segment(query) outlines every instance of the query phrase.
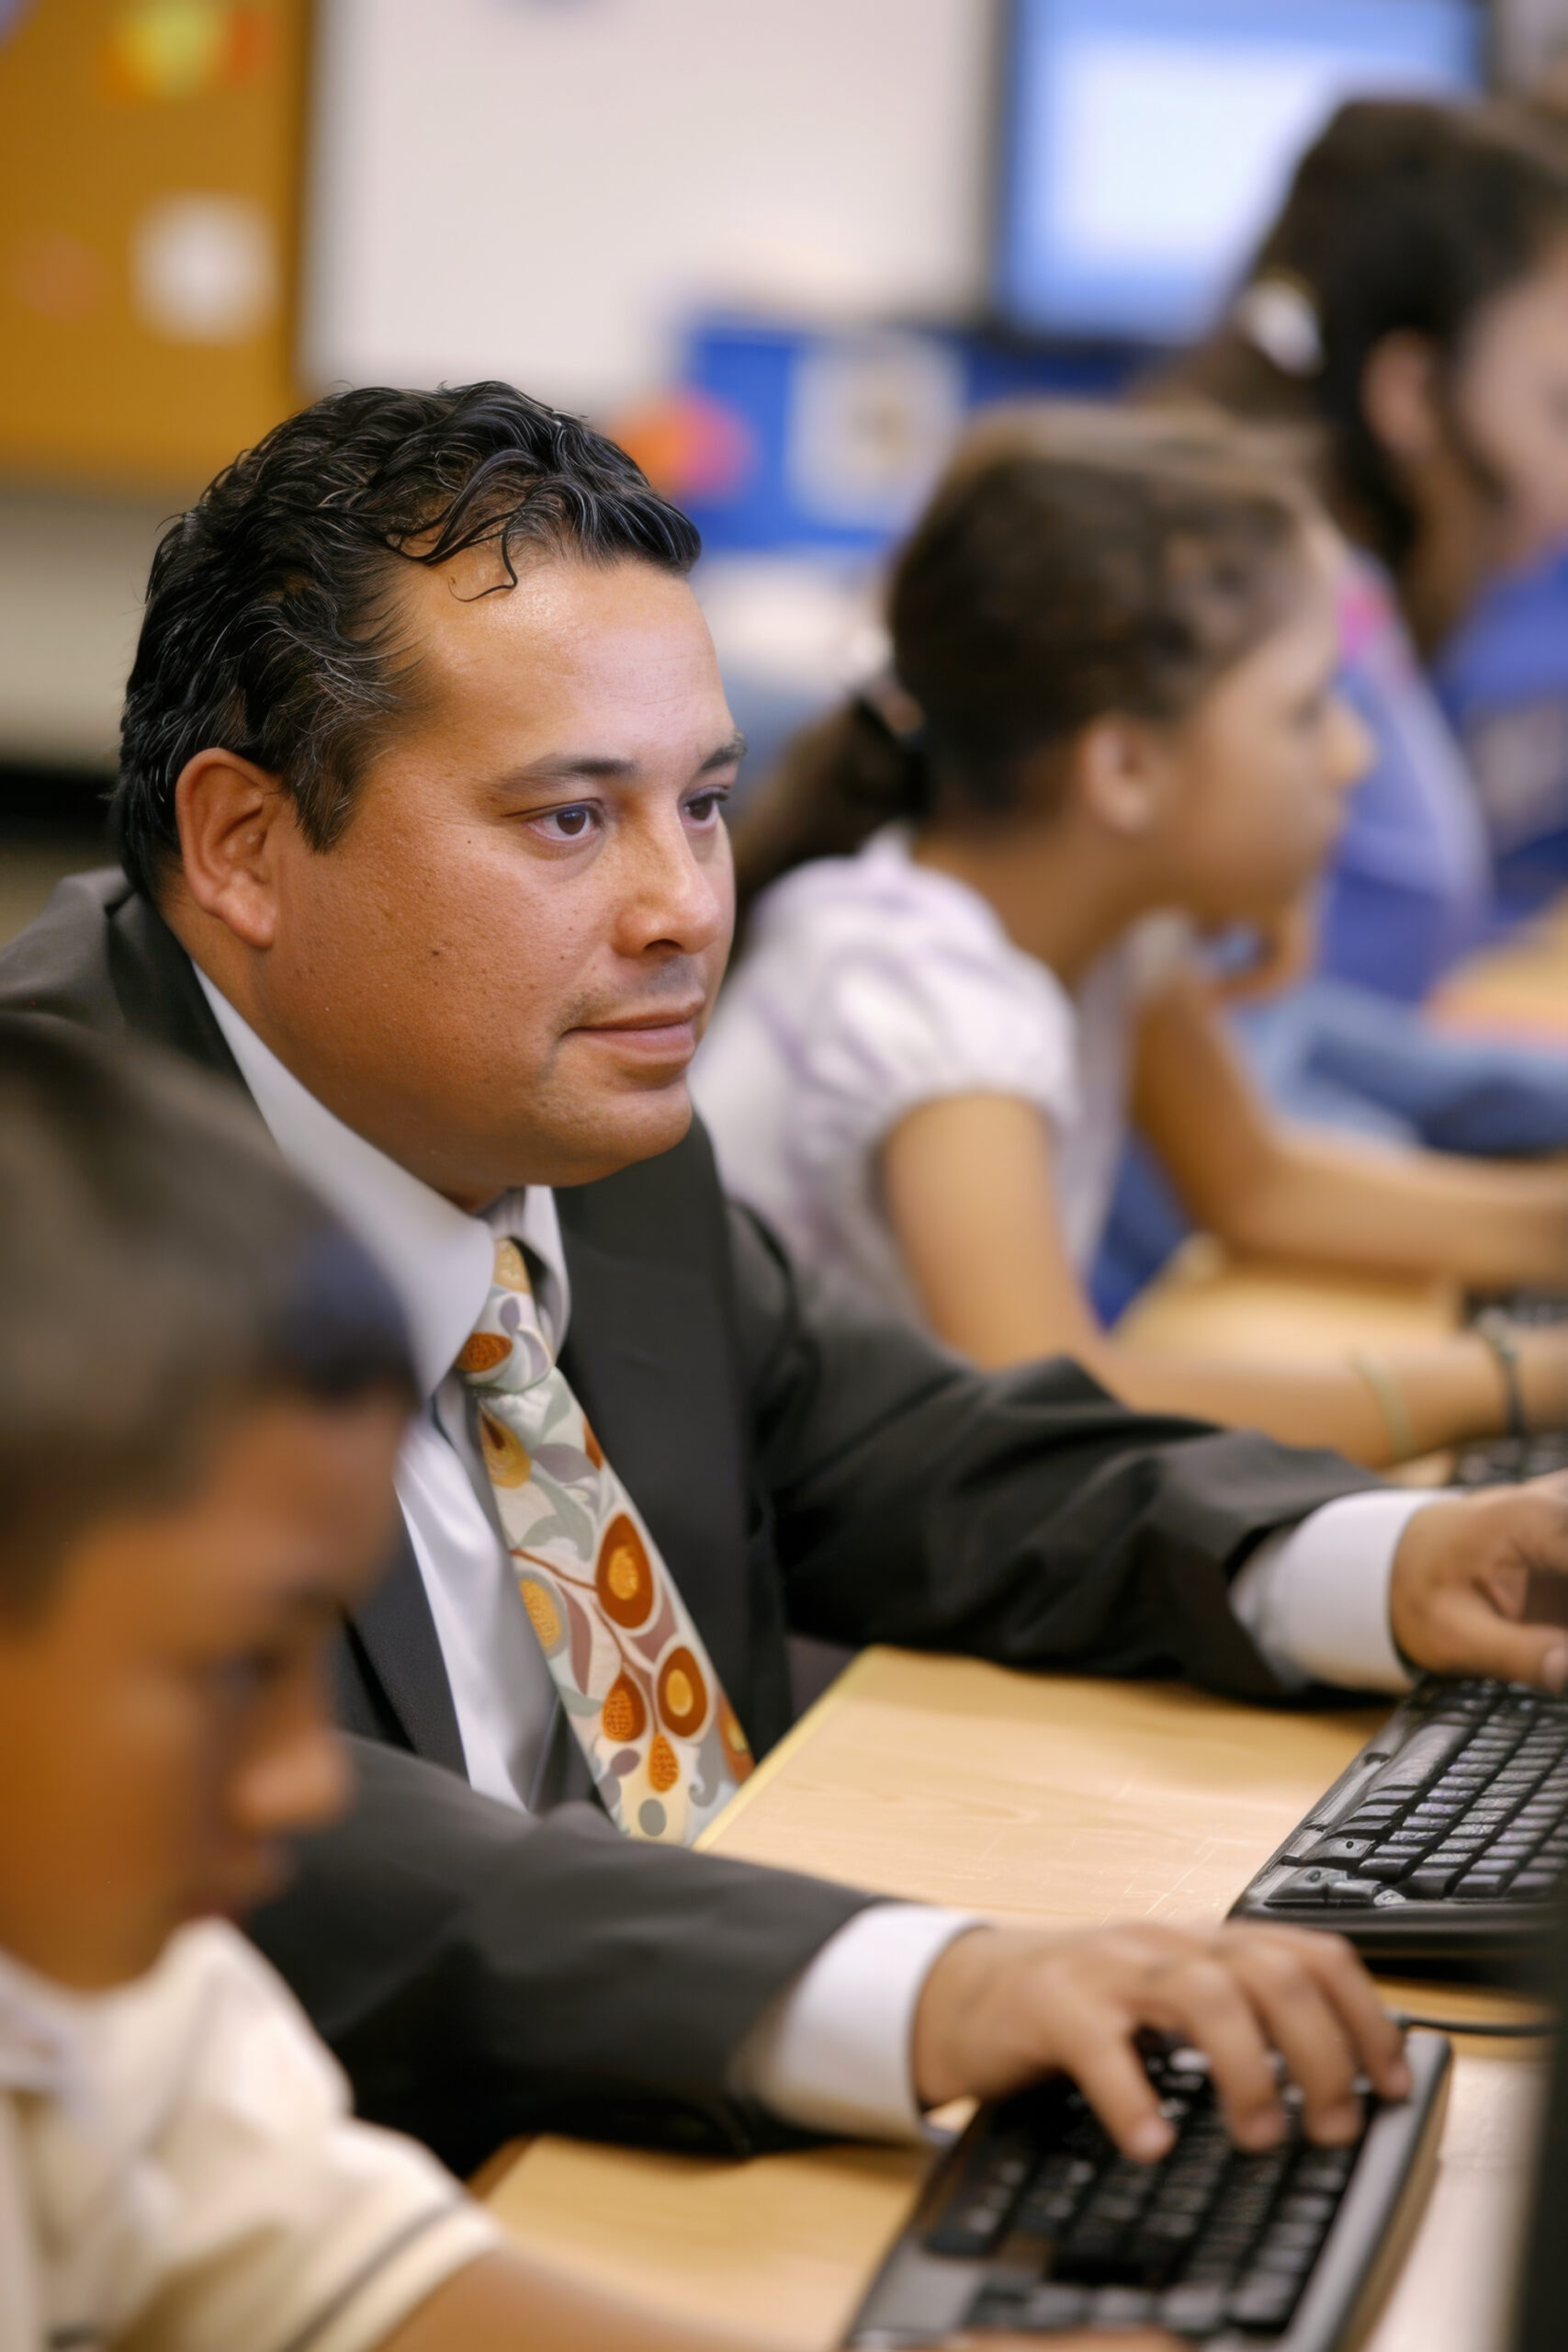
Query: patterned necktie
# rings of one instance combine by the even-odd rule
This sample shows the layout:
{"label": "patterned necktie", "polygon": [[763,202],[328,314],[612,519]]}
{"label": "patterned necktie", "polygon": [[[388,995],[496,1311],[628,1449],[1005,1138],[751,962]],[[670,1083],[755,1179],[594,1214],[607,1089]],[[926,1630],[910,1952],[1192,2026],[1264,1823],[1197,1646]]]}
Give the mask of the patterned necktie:
{"label": "patterned necktie", "polygon": [[496,1244],[494,1278],[483,1315],[457,1359],[457,1368],[478,1397],[480,1446],[528,1615],[604,1803],[619,1827],[632,1837],[689,1845],[753,1769],[749,1746],[682,1598],[631,1498],[606,1461],[543,1334],[522,1249],[505,1238]]}

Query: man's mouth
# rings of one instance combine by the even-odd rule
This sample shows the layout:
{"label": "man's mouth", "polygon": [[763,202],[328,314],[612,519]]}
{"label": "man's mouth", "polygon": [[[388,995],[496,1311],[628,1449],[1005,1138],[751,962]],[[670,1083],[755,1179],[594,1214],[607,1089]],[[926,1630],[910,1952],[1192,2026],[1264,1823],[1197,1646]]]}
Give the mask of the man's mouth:
{"label": "man's mouth", "polygon": [[579,1024],[575,1034],[600,1040],[649,1060],[689,1058],[695,1048],[698,1023],[706,1002],[700,997],[666,1005],[645,1006]]}

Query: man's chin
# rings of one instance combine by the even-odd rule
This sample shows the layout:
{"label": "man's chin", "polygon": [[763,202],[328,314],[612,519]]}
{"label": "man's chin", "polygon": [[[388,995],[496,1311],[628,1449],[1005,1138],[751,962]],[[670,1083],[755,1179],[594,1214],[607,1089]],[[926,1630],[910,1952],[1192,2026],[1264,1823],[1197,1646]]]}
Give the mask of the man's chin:
{"label": "man's chin", "polygon": [[545,1180],[556,1186],[594,1182],[674,1148],[688,1134],[694,1113],[684,1078],[659,1089],[629,1092],[601,1107],[599,1114],[558,1136],[555,1168]]}

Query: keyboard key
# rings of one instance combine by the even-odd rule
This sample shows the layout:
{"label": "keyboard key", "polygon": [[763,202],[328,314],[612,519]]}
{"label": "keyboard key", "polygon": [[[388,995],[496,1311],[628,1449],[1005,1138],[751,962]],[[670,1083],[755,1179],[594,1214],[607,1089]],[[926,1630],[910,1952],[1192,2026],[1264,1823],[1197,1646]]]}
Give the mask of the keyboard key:
{"label": "keyboard key", "polygon": [[1322,1905],[1326,1901],[1329,1888],[1337,1883],[1343,1873],[1331,1865],[1314,1865],[1296,1871],[1268,1898],[1269,1906],[1297,1906],[1306,1905]]}
{"label": "keyboard key", "polygon": [[1310,1863],[1354,1862],[1369,1852],[1373,1842],[1372,1837],[1369,1834],[1357,1836],[1337,1835],[1323,1839],[1312,1848],[1303,1859]]}
{"label": "keyboard key", "polygon": [[1404,1883],[1404,1892],[1416,1900],[1432,1900],[1444,1898],[1460,1873],[1461,1866],[1450,1864],[1440,1866],[1427,1864],[1417,1868]]}
{"label": "keyboard key", "polygon": [[1201,2337],[1216,2332],[1224,2319],[1228,2288],[1223,2283],[1185,2281],[1167,2290],[1158,2304],[1157,2318],[1160,2324],[1171,2332]]}
{"label": "keyboard key", "polygon": [[1414,1852],[1389,1853],[1386,1849],[1370,1855],[1359,1866],[1361,1875],[1382,1886],[1400,1883],[1420,1859],[1422,1848]]}
{"label": "keyboard key", "polygon": [[1101,2289],[1094,2301],[1091,2311],[1091,2324],[1098,2328],[1130,2328],[1148,2325],[1154,2321],[1157,2306],[1156,2295],[1151,2291],[1118,2287]]}
{"label": "keyboard key", "polygon": [[1279,2222],[1309,2222],[1318,2225],[1320,2233],[1325,2231],[1335,2211],[1337,2200],[1334,2196],[1319,2193],[1308,2193],[1294,2188],[1281,2202],[1278,2216]]}
{"label": "keyboard key", "polygon": [[1017,2326],[1024,2335],[1034,2330],[1045,2336],[1060,2328],[1081,2328],[1088,2318],[1090,2297],[1085,2286],[1068,2286],[1058,2279],[1046,2279],[1046,2284],[1036,2286],[1016,2306],[1016,2317],[1006,2318],[1006,2326]]}
{"label": "keyboard key", "polygon": [[1227,2315],[1235,2324],[1249,2327],[1277,2326],[1289,2318],[1300,2293],[1299,2278],[1269,2273],[1250,2275],[1228,2301]]}
{"label": "keyboard key", "polygon": [[1478,1869],[1472,1871],[1460,1881],[1453,1890],[1456,1898],[1463,1900],[1486,1899],[1501,1895],[1506,1886],[1511,1874],[1507,1870],[1491,1869]]}
{"label": "keyboard key", "polygon": [[1466,1742],[1464,1725],[1434,1722],[1419,1729],[1381,1772],[1370,1793],[1383,1801],[1404,1789],[1412,1794],[1436,1777]]}

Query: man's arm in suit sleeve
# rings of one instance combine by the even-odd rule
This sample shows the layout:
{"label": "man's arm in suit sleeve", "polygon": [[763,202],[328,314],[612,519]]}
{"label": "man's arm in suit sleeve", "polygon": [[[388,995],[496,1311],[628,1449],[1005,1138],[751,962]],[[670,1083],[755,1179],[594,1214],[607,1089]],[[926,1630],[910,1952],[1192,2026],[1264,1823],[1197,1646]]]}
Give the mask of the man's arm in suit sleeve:
{"label": "man's arm in suit sleeve", "polygon": [[624,1838],[589,1805],[571,1805],[536,1821],[480,1795],[443,1770],[374,1742],[355,1740],[357,1796],[343,1821],[300,1843],[294,1883],[250,1923],[254,1940],[278,1968],[351,2077],[360,2114],[417,2136],[464,2174],[509,2137],[546,2128],[737,2154],[780,2142],[781,2127],[737,2087],[747,2037],[869,1896],[817,1880]]}
{"label": "man's arm in suit sleeve", "polygon": [[771,1510],[795,1629],[852,1645],[874,1641],[964,1651],[1017,1666],[1080,1668],[1108,1674],[1179,1673],[1208,1688],[1258,1699],[1280,1695],[1280,1680],[1230,1604],[1230,1583],[1261,1539],[1373,1481],[1335,1455],[1288,1449],[1262,1436],[1126,1410],[1075,1364],[1059,1358],[983,1376],[913,1332],[835,1313],[746,1211],[731,1210],[736,1304],[751,1406],[759,1486]]}

